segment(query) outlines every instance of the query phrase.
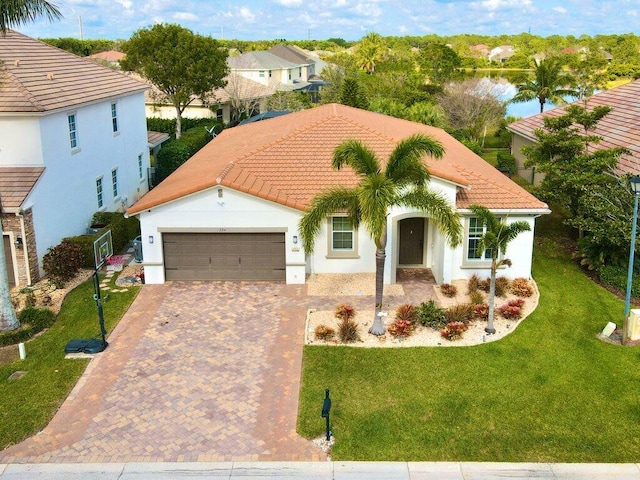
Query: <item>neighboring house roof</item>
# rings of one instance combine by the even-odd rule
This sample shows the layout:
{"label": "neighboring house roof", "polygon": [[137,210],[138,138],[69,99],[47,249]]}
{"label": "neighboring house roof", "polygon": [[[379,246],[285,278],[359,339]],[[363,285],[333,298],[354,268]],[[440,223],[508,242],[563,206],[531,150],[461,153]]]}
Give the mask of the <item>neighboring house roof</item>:
{"label": "neighboring house roof", "polygon": [[303,50],[298,47],[279,44],[266,51],[271,53],[281,58],[293,63],[297,65],[309,65],[314,63],[314,60],[305,55]]}
{"label": "neighboring house roof", "polygon": [[[603,138],[600,143],[591,145],[591,148],[609,148],[622,147],[630,150],[631,154],[622,156],[618,164],[619,173],[630,173],[636,175],[640,173],[640,79],[630,83],[595,94],[587,99],[587,108],[591,109],[596,106],[612,106],[612,111],[602,119],[598,123],[594,133]],[[507,129],[516,134],[535,142],[537,140],[534,131],[544,127],[543,119],[548,117],[552,118],[566,114],[566,105],[518,121],[508,125]],[[577,100],[575,104],[582,105],[585,100]]]}
{"label": "neighboring house roof", "polygon": [[124,53],[112,50],[101,52],[88,56],[87,58],[96,60],[100,60],[111,63],[117,63],[121,61],[125,57]]}
{"label": "neighboring house roof", "polygon": [[64,51],[10,30],[4,36],[0,35],[0,60],[3,66],[0,76],[0,113],[36,113],[52,111],[145,90],[147,86],[126,75]]}
{"label": "neighboring house roof", "polygon": [[149,148],[154,148],[159,145],[168,140],[170,137],[168,134],[163,132],[147,131],[147,135],[148,143]]}
{"label": "neighboring house roof", "polygon": [[497,60],[504,60],[509,58],[514,55],[515,51],[513,46],[509,45],[503,45],[493,48],[490,53],[488,57],[490,61]]}
{"label": "neighboring house roof", "polygon": [[203,190],[220,185],[300,210],[306,210],[315,195],[335,185],[355,186],[359,179],[351,169],[333,170],[331,165],[334,149],[348,139],[357,139],[373,149],[380,159],[386,159],[400,140],[417,133],[427,134],[441,142],[446,152],[442,160],[425,159],[432,175],[463,187],[457,196],[457,207],[463,209],[475,203],[494,209],[546,210],[547,206],[508,178],[441,129],[337,104],[327,105],[293,113],[263,122],[258,122],[225,130],[153,190],[147,194],[128,210],[128,214],[134,214]]}
{"label": "neighboring house roof", "polygon": [[292,62],[266,51],[252,51],[250,52],[246,52],[239,56],[235,57],[229,57],[227,62],[231,70],[263,70],[290,69],[300,66],[300,64]]}
{"label": "neighboring house roof", "polygon": [[0,199],[3,212],[13,211],[17,212],[43,172],[44,172],[44,167],[0,167]]}

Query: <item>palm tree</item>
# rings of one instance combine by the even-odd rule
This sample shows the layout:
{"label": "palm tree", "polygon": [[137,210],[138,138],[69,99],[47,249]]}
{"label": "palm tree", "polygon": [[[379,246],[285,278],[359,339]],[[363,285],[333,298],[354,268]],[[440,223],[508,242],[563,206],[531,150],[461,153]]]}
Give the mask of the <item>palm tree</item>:
{"label": "palm tree", "polygon": [[0,3],[0,31],[4,35],[9,27],[18,26],[35,21],[38,17],[46,16],[49,21],[60,19],[62,15],[55,4],[42,0],[2,0]]}
{"label": "palm tree", "polygon": [[356,48],[356,54],[360,67],[368,74],[372,74],[375,72],[376,64],[385,57],[386,44],[382,36],[374,32],[371,32],[361,39]]}
{"label": "palm tree", "polygon": [[345,165],[351,167],[360,178],[358,185],[352,188],[336,187],[321,193],[312,200],[311,206],[299,222],[299,229],[304,249],[307,254],[313,253],[314,240],[326,218],[337,212],[346,212],[351,225],[356,229],[362,222],[376,246],[376,285],[374,322],[369,332],[377,336],[386,333],[379,314],[382,305],[385,252],[387,241],[387,216],[391,207],[402,206],[419,209],[430,214],[441,231],[454,246],[461,243],[462,228],[457,214],[444,197],[429,190],[427,186],[430,176],[422,157],[427,154],[435,158],[442,158],[444,151],[440,143],[424,135],[416,134],[399,142],[390,155],[384,171],[374,152],[357,140],[348,140],[335,148],[332,164],[333,169],[339,170]]}
{"label": "palm tree", "polygon": [[484,331],[493,335],[496,331],[493,326],[494,314],[495,294],[496,272],[498,268],[504,265],[511,266],[511,261],[505,258],[498,260],[499,255],[505,255],[508,244],[517,237],[520,233],[531,230],[529,224],[524,221],[518,221],[508,224],[503,220],[499,218],[485,207],[478,205],[472,205],[469,208],[475,217],[479,218],[479,223],[485,227],[485,232],[479,240],[476,246],[476,257],[483,258],[487,249],[491,254],[491,275],[490,280],[489,303],[488,324]]}
{"label": "palm tree", "polygon": [[544,106],[547,100],[557,105],[566,103],[563,97],[568,96],[576,97],[579,95],[574,89],[564,87],[572,84],[573,78],[569,75],[562,75],[562,65],[559,59],[555,58],[548,58],[540,61],[535,67],[534,72],[534,78],[516,85],[518,91],[510,102],[517,103],[526,102],[537,98],[540,105],[540,113],[544,112]]}
{"label": "palm tree", "polygon": [[[8,28],[12,26],[18,26],[33,21],[44,14],[51,21],[55,19],[61,18],[61,14],[55,5],[42,0],[2,0],[0,3],[0,34],[5,35]],[[4,238],[2,234],[2,206],[0,201],[0,331],[16,329],[19,325],[10,297],[4,245]]]}
{"label": "palm tree", "polygon": [[19,322],[16,316],[10,296],[6,261],[4,243],[4,237],[2,233],[2,220],[3,214],[2,207],[2,203],[0,200],[0,331],[12,330],[19,327]]}

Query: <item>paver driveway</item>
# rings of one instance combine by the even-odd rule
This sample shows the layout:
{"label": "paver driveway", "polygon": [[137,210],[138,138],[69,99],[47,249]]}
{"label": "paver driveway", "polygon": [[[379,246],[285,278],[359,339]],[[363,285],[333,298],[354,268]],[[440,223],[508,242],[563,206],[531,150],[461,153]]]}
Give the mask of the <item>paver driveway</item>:
{"label": "paver driveway", "polygon": [[146,285],[110,337],[110,347],[91,363],[80,381],[49,425],[39,434],[0,453],[0,462],[56,462],[321,460],[325,455],[309,441],[298,436],[295,431],[306,299],[303,286],[275,284],[174,282],[163,285]]}

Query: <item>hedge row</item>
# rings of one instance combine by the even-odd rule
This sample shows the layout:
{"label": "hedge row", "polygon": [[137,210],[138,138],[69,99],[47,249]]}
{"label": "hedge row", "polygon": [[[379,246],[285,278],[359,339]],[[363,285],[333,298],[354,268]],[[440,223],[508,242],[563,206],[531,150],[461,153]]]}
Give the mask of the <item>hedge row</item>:
{"label": "hedge row", "polygon": [[156,157],[156,182],[160,182],[172,173],[212,139],[208,131],[204,127],[200,126],[184,131],[180,139],[173,139],[165,142]]}
{"label": "hedge row", "polygon": [[[217,132],[224,125],[215,118],[185,118],[183,117],[181,121],[181,127],[183,133],[190,129],[195,128],[204,129],[206,126],[209,130],[215,124]],[[147,117],[147,130],[166,133],[172,136],[175,134],[176,124],[176,119],[168,119],[156,117]]]}

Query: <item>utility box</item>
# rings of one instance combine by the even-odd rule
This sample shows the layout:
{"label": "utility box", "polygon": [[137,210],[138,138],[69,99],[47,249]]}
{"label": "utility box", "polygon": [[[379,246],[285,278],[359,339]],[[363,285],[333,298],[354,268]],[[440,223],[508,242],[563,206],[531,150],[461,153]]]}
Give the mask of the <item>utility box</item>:
{"label": "utility box", "polygon": [[138,236],[133,240],[132,245],[134,249],[134,257],[135,261],[139,263],[143,261],[142,247],[142,243],[141,236]]}
{"label": "utility box", "polygon": [[625,326],[623,330],[623,335],[624,341],[631,341],[640,339],[640,309],[631,309],[628,317],[625,321]]}

